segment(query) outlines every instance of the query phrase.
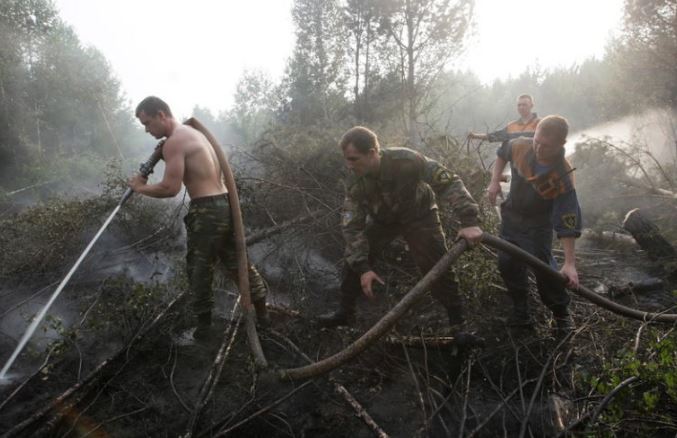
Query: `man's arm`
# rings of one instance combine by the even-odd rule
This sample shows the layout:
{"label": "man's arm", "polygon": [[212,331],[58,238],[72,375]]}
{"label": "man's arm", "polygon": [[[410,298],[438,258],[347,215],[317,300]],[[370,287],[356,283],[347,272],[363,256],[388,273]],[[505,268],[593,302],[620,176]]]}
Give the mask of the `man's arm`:
{"label": "man's arm", "polygon": [[346,243],[344,257],[350,268],[361,274],[371,270],[368,261],[369,247],[369,243],[365,233],[367,212],[364,209],[351,193],[352,188],[347,186],[346,193],[343,205],[341,223],[343,237]]}
{"label": "man's arm", "polygon": [[467,136],[468,139],[474,139],[487,140],[488,138],[488,134],[486,134],[470,132]]}
{"label": "man's arm", "polygon": [[492,206],[496,205],[497,196],[503,197],[501,188],[500,183],[502,179],[503,173],[508,161],[501,157],[502,156],[497,156],[492,171],[492,175],[490,183],[487,189],[487,196],[489,201]]}
{"label": "man's arm", "polygon": [[578,288],[579,282],[578,276],[575,263],[575,237],[564,237],[560,239],[564,252],[564,264],[560,272],[568,278],[567,286],[574,288]]}
{"label": "man's arm", "polygon": [[454,174],[436,161],[427,158],[426,163],[426,170],[424,174],[425,181],[431,186],[439,198],[449,203],[461,222],[461,228],[457,236],[468,241],[471,245],[476,243],[481,239],[482,232],[478,225],[479,223],[479,207],[465,187],[463,182],[460,177]]}
{"label": "man's arm", "polygon": [[352,187],[347,187],[343,206],[342,217],[342,232],[346,243],[345,252],[345,260],[352,270],[356,271],[360,276],[361,287],[364,294],[370,299],[374,298],[372,286],[373,281],[377,281],[382,284],[385,282],[373,271],[368,262],[369,252],[369,242],[365,232],[367,213],[364,208],[354,196]]}
{"label": "man's arm", "polygon": [[147,184],[147,179],[139,175],[132,177],[129,181],[130,187],[136,192],[148,196],[156,198],[163,198],[172,197],[176,195],[180,192],[184,174],[185,166],[185,159],[183,150],[177,141],[167,140],[163,146],[163,156],[165,163],[165,170],[162,180],[156,184]]}
{"label": "man's arm", "polygon": [[554,201],[552,219],[557,236],[559,238],[563,248],[565,257],[564,264],[560,272],[568,278],[568,287],[577,288],[579,283],[575,262],[575,240],[581,235],[582,223],[582,216],[576,193],[572,184],[571,190],[558,196]]}

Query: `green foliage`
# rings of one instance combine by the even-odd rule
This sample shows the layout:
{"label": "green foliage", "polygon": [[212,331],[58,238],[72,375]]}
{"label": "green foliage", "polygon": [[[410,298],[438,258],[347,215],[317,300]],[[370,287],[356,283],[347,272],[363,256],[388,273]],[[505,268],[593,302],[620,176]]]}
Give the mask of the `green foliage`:
{"label": "green foliage", "polygon": [[662,334],[657,330],[650,329],[648,346],[642,351],[637,352],[627,349],[620,350],[616,355],[605,362],[599,375],[589,378],[588,385],[599,394],[606,395],[629,377],[638,377],[637,382],[621,390],[612,400],[602,414],[602,419],[606,425],[596,425],[601,431],[607,427],[616,428],[623,418],[635,415],[652,418],[670,423],[675,423],[671,420],[677,412],[677,337],[674,333]]}
{"label": "green foliage", "polygon": [[666,105],[674,109],[677,104],[677,85],[675,81],[677,74],[677,17],[677,3],[673,0],[625,0],[624,32],[612,48],[611,56],[622,68],[621,81],[638,101],[651,105]]}
{"label": "green foliage", "polygon": [[27,180],[40,168],[51,167],[55,162],[68,161],[83,154],[91,153],[98,159],[112,155],[122,157],[126,154],[121,145],[128,144],[132,129],[131,120],[120,94],[118,81],[112,76],[108,63],[96,49],[82,47],[74,31],[60,20],[51,2],[47,0],[2,0],[0,10],[0,107],[0,184],[23,178]]}
{"label": "green foliage", "polygon": [[[126,190],[126,184],[118,166],[114,163],[108,166],[108,178],[104,184],[104,194],[98,197],[85,199],[54,197],[46,202],[24,210],[17,214],[0,218],[0,226],[4,231],[0,236],[0,246],[4,249],[0,254],[0,278],[6,279],[16,275],[29,273],[36,274],[65,268],[75,260],[118,202],[122,193]],[[165,204],[160,201],[134,196],[118,215],[109,233],[122,232],[121,240],[132,240],[150,234],[160,228],[165,227],[167,233],[179,234],[172,227],[178,226]]]}
{"label": "green foliage", "polygon": [[129,339],[136,334],[139,329],[150,321],[156,312],[168,298],[168,290],[171,284],[140,283],[122,273],[121,275],[107,279],[96,294],[100,296],[93,308],[89,309],[89,304],[81,310],[83,315],[88,310],[87,317],[83,328],[108,334],[116,333],[123,339]]}

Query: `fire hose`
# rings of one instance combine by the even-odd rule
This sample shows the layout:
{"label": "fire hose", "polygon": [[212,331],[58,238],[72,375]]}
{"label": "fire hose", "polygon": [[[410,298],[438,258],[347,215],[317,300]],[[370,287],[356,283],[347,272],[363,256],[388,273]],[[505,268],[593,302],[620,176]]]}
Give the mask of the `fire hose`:
{"label": "fire hose", "polygon": [[200,132],[207,138],[217,156],[224,177],[229,199],[234,231],[234,236],[238,269],[238,284],[240,292],[240,303],[244,313],[247,335],[251,351],[254,356],[255,363],[258,368],[266,368],[267,364],[256,329],[256,313],[251,300],[248,272],[248,264],[245,239],[245,233],[237,189],[231,168],[219,142],[203,124],[193,117],[184,122]]}
{"label": "fire hose", "polygon": [[[390,330],[397,322],[419,299],[423,297],[432,284],[453,264],[468,247],[466,240],[459,240],[407,294],[371,328],[346,348],[331,356],[309,365],[297,368],[277,370],[265,377],[283,380],[297,380],[315,377],[326,373],[342,365],[358,355],[369,347]],[[673,323],[677,322],[677,314],[655,313],[641,311],[627,307],[607,299],[581,285],[572,291],[599,306],[622,316],[646,322],[652,322]],[[487,233],[483,233],[481,242],[496,249],[506,252],[532,267],[549,276],[556,281],[566,285],[568,280],[564,275],[554,270],[548,265],[515,245]]]}

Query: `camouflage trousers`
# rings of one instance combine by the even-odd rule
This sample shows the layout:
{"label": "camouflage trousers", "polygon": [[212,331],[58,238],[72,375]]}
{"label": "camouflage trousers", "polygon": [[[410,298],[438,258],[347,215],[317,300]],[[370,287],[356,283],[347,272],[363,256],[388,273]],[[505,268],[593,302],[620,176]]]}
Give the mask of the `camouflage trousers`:
{"label": "camouflage trousers", "polygon": [[[193,199],[184,220],[187,232],[187,273],[190,287],[193,294],[193,310],[195,315],[211,314],[214,301],[212,282],[216,265],[219,260],[222,264],[228,276],[237,284],[237,263],[231,214],[227,194]],[[252,301],[265,300],[267,289],[262,278],[253,265],[249,264],[249,279]]]}
{"label": "camouflage trousers", "polygon": [[[431,210],[429,214],[423,218],[406,224],[382,225],[375,223],[368,226],[366,232],[370,250],[369,256],[370,264],[380,255],[388,244],[397,236],[402,236],[406,242],[415,263],[422,274],[426,274],[448,251],[445,235],[441,224],[437,210]],[[447,310],[451,323],[461,323],[463,319],[463,304],[458,291],[458,285],[453,272],[450,267],[431,287],[432,296]],[[345,309],[353,309],[357,298],[362,292],[360,281],[360,273],[354,270],[346,264],[341,287],[341,306]]]}

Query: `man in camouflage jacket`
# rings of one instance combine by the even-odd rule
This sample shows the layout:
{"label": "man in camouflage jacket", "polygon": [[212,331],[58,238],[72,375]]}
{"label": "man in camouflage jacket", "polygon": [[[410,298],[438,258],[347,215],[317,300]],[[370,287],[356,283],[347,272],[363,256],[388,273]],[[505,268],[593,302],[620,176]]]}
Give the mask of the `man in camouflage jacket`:
{"label": "man in camouflage jacket", "polygon": [[[376,134],[364,127],[354,127],[345,133],[340,142],[345,160],[353,174],[347,182],[342,217],[342,230],[346,241],[345,256],[346,265],[341,288],[340,310],[319,317],[320,323],[326,326],[347,325],[354,317],[356,299],[362,291],[369,299],[373,298],[372,282],[385,283],[373,269],[370,262],[391,241],[398,235],[405,239],[415,262],[422,273],[427,273],[447,251],[446,239],[439,220],[437,198],[450,202],[461,222],[459,236],[473,243],[479,242],[482,232],[478,226],[478,207],[460,179],[439,163],[413,150],[405,148],[380,149]],[[454,274],[449,269],[432,287],[432,295],[447,309],[450,325],[459,329],[463,321],[463,311]]]}

